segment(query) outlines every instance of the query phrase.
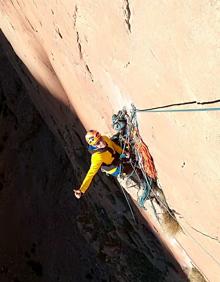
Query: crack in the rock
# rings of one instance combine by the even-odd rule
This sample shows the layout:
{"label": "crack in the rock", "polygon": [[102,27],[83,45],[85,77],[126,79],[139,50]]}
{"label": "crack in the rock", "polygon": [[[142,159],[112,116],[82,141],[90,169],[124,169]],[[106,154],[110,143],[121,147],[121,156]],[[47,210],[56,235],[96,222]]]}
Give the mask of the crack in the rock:
{"label": "crack in the rock", "polygon": [[11,22],[10,24],[13,30],[15,30],[15,28]]}
{"label": "crack in the rock", "polygon": [[155,60],[159,63],[159,60],[151,48],[150,51]]}
{"label": "crack in the rock", "polygon": [[34,28],[34,27],[26,16],[25,17],[25,18],[29,25],[33,31],[38,32],[38,30]]}
{"label": "crack in the rock", "polygon": [[130,33],[131,31],[131,22],[130,24],[131,12],[129,2],[128,0],[123,1],[125,2],[124,15],[125,13],[125,21],[127,25],[127,27]]}
{"label": "crack in the rock", "polygon": [[[19,1],[17,0],[16,1],[19,7],[21,7]],[[12,1],[11,0],[11,2],[12,2]]]}
{"label": "crack in the rock", "polygon": [[130,61],[128,61],[126,65],[123,67],[127,68],[130,64]]}
{"label": "crack in the rock", "polygon": [[74,29],[76,26],[76,22],[77,18],[78,8],[76,4],[75,7],[75,8],[73,16],[74,21],[73,23]]}
{"label": "crack in the rock", "polygon": [[59,29],[59,27],[57,27],[56,31],[60,37],[62,40],[63,38],[63,37]]}
{"label": "crack in the rock", "polygon": [[219,103],[220,101],[220,99],[215,99],[217,100],[213,100],[201,102],[196,101],[197,104],[205,105],[206,104],[210,104]]}
{"label": "crack in the rock", "polygon": [[10,0],[11,4],[15,7],[13,2],[14,1]]}
{"label": "crack in the rock", "polygon": [[86,69],[89,74],[91,81],[94,82],[93,76],[91,71],[83,56],[82,46],[80,40],[79,32],[77,31],[76,33],[77,37],[77,41],[79,52],[80,58],[84,63]]}
{"label": "crack in the rock", "polygon": [[81,45],[78,31],[76,32],[77,36],[77,42],[79,51],[80,59],[84,60],[83,59],[82,50],[82,46]]}
{"label": "crack in the rock", "polygon": [[85,65],[87,72],[88,72],[90,77],[93,83],[94,81],[93,76],[90,70],[88,65],[87,64]]}
{"label": "crack in the rock", "polygon": [[74,28],[76,31],[76,36],[77,44],[79,52],[79,56],[80,58],[83,62],[92,82],[94,82],[93,76],[91,71],[87,63],[84,58],[83,53],[82,46],[80,38],[79,32],[76,27],[77,16],[78,14],[78,8],[76,4],[75,7],[75,8],[73,16],[73,21],[74,19],[73,24]]}

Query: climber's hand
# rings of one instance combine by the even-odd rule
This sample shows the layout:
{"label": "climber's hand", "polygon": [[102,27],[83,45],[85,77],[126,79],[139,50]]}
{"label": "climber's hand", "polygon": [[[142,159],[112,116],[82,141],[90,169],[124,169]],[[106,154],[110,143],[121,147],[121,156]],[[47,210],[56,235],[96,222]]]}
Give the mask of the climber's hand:
{"label": "climber's hand", "polygon": [[80,199],[82,195],[82,192],[79,190],[75,190],[74,188],[73,192],[74,190],[74,194],[77,199]]}

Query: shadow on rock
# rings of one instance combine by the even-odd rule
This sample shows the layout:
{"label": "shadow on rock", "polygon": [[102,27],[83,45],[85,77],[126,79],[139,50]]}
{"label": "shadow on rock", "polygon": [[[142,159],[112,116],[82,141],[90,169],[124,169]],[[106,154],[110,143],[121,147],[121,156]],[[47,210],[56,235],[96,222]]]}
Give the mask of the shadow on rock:
{"label": "shadow on rock", "polygon": [[0,220],[3,227],[0,234],[0,281],[12,281],[127,281],[188,281],[179,265],[154,235],[136,207],[132,204],[135,214],[138,219],[138,224],[134,224],[123,195],[115,181],[99,174],[94,182],[93,187],[82,200],[78,201],[73,196],[71,187],[79,185],[88,168],[89,162],[83,136],[85,131],[74,111],[57,100],[36,81],[25,66],[16,55],[4,35],[0,32],[0,114],[1,118],[0,145],[0,199],[1,207]]}

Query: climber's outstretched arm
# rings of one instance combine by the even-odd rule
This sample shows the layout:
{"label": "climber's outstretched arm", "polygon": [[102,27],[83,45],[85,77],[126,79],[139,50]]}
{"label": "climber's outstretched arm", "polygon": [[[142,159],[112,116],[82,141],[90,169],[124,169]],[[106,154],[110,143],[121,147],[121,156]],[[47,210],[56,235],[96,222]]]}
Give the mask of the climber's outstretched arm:
{"label": "climber's outstretched arm", "polygon": [[102,159],[97,156],[93,155],[91,159],[91,165],[89,170],[86,175],[84,180],[79,189],[74,189],[74,193],[75,197],[79,199],[86,191],[89,187],[95,175],[96,175],[100,168],[102,164]]}

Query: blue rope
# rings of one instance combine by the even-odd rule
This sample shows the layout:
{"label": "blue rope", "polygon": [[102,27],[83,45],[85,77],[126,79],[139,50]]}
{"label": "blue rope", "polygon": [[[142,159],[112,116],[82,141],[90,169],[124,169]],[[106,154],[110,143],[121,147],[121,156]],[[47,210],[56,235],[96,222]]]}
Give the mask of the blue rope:
{"label": "blue rope", "polygon": [[145,185],[143,192],[143,193],[142,195],[138,197],[137,201],[140,207],[144,208],[144,205],[149,196],[150,191],[149,190]]}
{"label": "blue rope", "polygon": [[181,109],[161,110],[157,110],[141,109],[136,109],[137,112],[152,112],[150,113],[155,112],[153,113],[158,112],[197,112],[212,111],[220,111],[220,107],[216,107],[218,108],[202,108],[198,109],[194,108],[188,109]]}

